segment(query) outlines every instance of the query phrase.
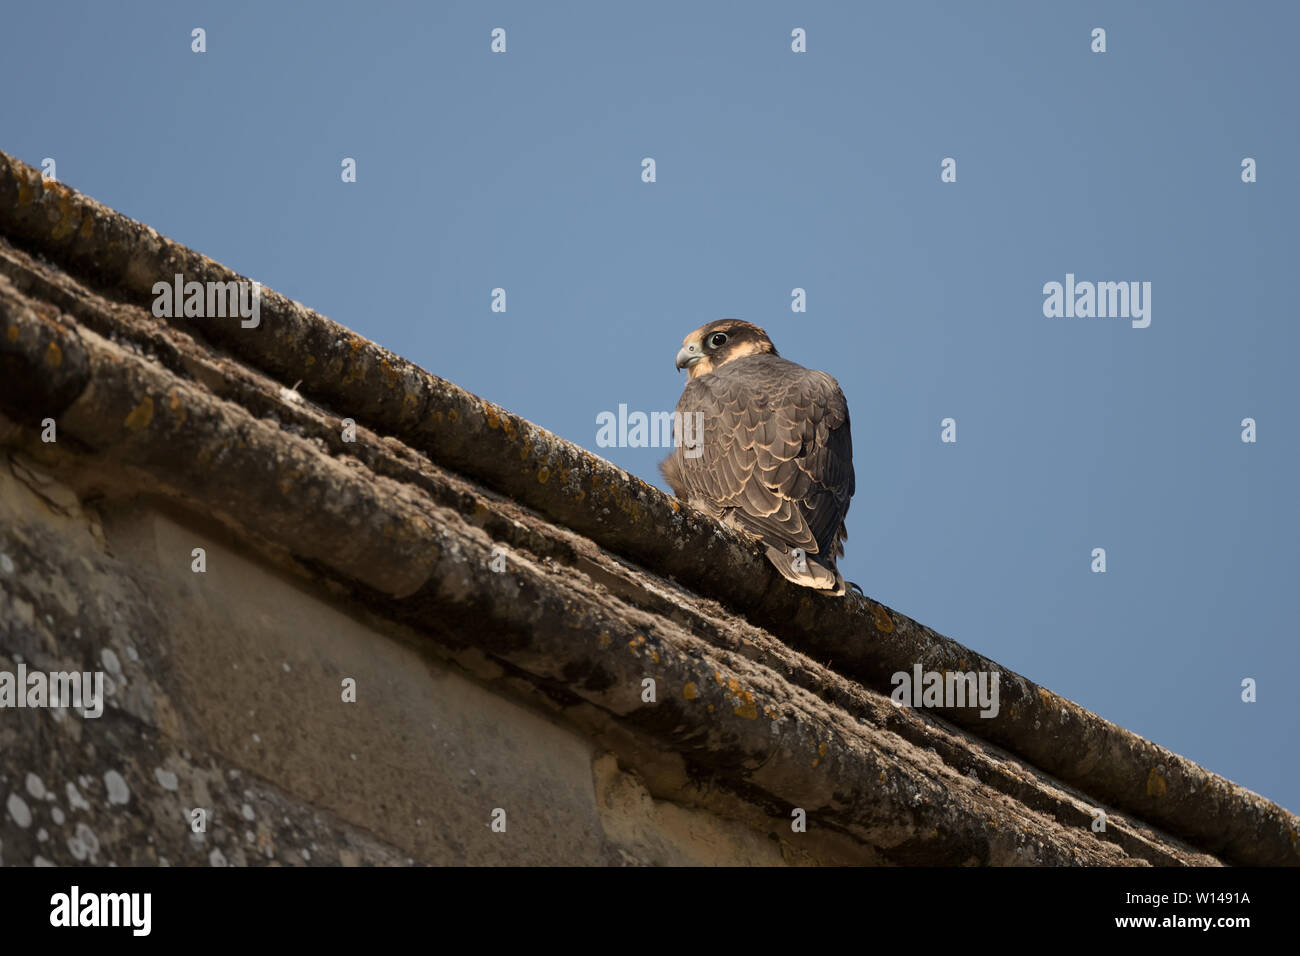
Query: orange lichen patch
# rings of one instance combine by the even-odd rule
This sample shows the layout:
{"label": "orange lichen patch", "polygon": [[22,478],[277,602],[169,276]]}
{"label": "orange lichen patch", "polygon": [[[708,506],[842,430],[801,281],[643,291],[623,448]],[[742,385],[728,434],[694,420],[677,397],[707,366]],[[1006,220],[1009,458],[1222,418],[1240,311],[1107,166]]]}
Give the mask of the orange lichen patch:
{"label": "orange lichen patch", "polygon": [[707,709],[709,713],[713,713],[715,709],[713,704],[708,704]]}
{"label": "orange lichen patch", "polygon": [[828,750],[828,742],[822,742],[818,747],[818,755],[824,758]]}
{"label": "orange lichen patch", "polygon": [[514,441],[518,434],[518,429],[513,418],[507,416],[501,419],[503,432],[509,440]]}
{"label": "orange lichen patch", "polygon": [[641,501],[632,496],[625,485],[593,481],[592,486],[593,497],[625,514],[634,521],[640,521],[643,517],[644,509]]}
{"label": "orange lichen patch", "polygon": [[62,351],[58,343],[51,341],[48,346],[45,355],[45,362],[52,368],[57,368],[62,363]]}
{"label": "orange lichen patch", "polygon": [[1059,699],[1052,693],[1045,688],[1039,687],[1038,692],[1040,702],[1045,709],[1050,711],[1055,707],[1059,707]]}
{"label": "orange lichen patch", "polygon": [[715,672],[714,676],[717,683],[721,684],[725,684],[726,682],[721,672]]}
{"label": "orange lichen patch", "polygon": [[30,200],[30,191],[25,176],[23,175],[26,171],[20,167],[16,168],[6,164],[6,168],[14,175],[15,183],[18,195],[18,203],[25,206]]}
{"label": "orange lichen patch", "polygon": [[757,719],[758,713],[757,707],[752,693],[742,688],[737,680],[733,678],[727,682],[727,686],[733,697],[733,710],[735,714],[746,719]]}
{"label": "orange lichen patch", "polygon": [[146,396],[142,402],[129,414],[124,421],[125,427],[132,431],[138,431],[147,427],[151,422],[154,412],[154,404],[151,397]]}
{"label": "orange lichen patch", "polygon": [[651,649],[651,658],[653,662],[657,664],[660,663],[660,656],[657,650]]}
{"label": "orange lichen patch", "polygon": [[680,513],[681,509],[680,504],[676,498],[669,499],[670,507],[676,512]]}
{"label": "orange lichen patch", "polygon": [[459,416],[458,411],[452,407],[447,413],[447,418],[449,423],[454,424],[458,422]]}
{"label": "orange lichen patch", "polygon": [[17,325],[9,325],[6,330],[6,339],[11,342],[16,342],[19,337],[19,329]]}
{"label": "orange lichen patch", "polygon": [[539,483],[545,484],[548,480],[550,476],[550,469],[545,466],[538,470],[537,476]]}
{"label": "orange lichen patch", "polygon": [[54,206],[57,212],[57,220],[52,224],[51,238],[61,241],[73,235],[81,228],[84,214],[75,201],[72,190],[60,183],[52,181],[41,181],[47,195],[52,194]]}
{"label": "orange lichen patch", "polygon": [[602,631],[598,636],[597,640],[601,647],[609,647],[612,643],[612,639],[608,633],[609,632]]}
{"label": "orange lichen patch", "polygon": [[692,700],[698,698],[698,687],[692,682],[687,682],[683,688],[683,697],[688,700]]}
{"label": "orange lichen patch", "polygon": [[1164,796],[1167,790],[1167,784],[1163,777],[1153,768],[1149,774],[1146,784],[1146,791],[1148,796],[1159,798]]}
{"label": "orange lichen patch", "polygon": [[645,643],[645,638],[642,636],[637,636],[630,640],[627,645],[630,650],[636,651],[639,647]]}
{"label": "orange lichen patch", "polygon": [[389,388],[397,388],[401,381],[401,376],[392,366],[387,360],[380,360],[380,367],[384,375],[386,381]]}
{"label": "orange lichen patch", "polygon": [[94,222],[92,217],[88,215],[83,220],[80,229],[81,238],[86,239],[90,239],[93,234],[93,228]]}
{"label": "orange lichen patch", "polygon": [[485,419],[489,428],[495,430],[501,428],[501,420],[491,405],[485,402],[483,408]]}
{"label": "orange lichen patch", "polygon": [[894,623],[888,612],[882,605],[876,604],[872,604],[872,610],[873,622],[876,629],[884,633],[892,633],[894,630]]}
{"label": "orange lichen patch", "polygon": [[634,499],[625,496],[621,496],[619,502],[620,510],[634,520],[639,522],[643,517],[643,508],[640,502]]}
{"label": "orange lichen patch", "polygon": [[168,407],[176,418],[178,424],[183,423],[188,416],[183,403],[175,389],[168,391]]}

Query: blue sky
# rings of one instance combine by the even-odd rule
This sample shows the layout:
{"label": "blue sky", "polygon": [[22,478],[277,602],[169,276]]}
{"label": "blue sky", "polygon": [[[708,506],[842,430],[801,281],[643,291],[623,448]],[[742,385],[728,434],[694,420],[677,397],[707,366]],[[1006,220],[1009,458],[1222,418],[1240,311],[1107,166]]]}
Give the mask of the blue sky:
{"label": "blue sky", "polygon": [[[784,356],[836,376],[852,409],[857,485],[842,571],[868,593],[1105,717],[1299,811],[1300,649],[1290,602],[1300,561],[1295,301],[1297,181],[1285,166],[1300,150],[1295,111],[1299,6],[1285,3],[568,3],[54,3],[10,5],[0,37],[0,147],[34,165],[52,156],[61,180],[656,484],[662,449],[596,449],[596,415],[608,409],[671,410],[683,385],[671,362],[685,333],[713,318],[740,317],[765,327]],[[1043,286],[1070,273],[1082,280],[1151,282],[1151,324],[1043,316]],[[357,183],[340,182],[342,158],[357,159]],[[1092,28],[1107,30],[1107,53],[1090,52]],[[1258,680],[1258,702],[1240,701],[1244,677]],[[939,441],[944,417],[957,420],[957,443]],[[939,181],[944,157],[957,159],[957,182]],[[1241,182],[1242,158],[1257,160],[1258,182]],[[1241,442],[1242,418],[1257,420],[1258,442]],[[489,51],[492,28],[506,29],[506,53]],[[207,53],[191,52],[192,28],[207,30]],[[792,28],[807,30],[807,53],[791,52]],[[489,311],[495,287],[507,290],[507,312]],[[642,158],[655,158],[657,182],[641,182]],[[790,311],[793,288],[806,289],[807,312]],[[1107,573],[1090,571],[1095,547],[1106,548]]]}

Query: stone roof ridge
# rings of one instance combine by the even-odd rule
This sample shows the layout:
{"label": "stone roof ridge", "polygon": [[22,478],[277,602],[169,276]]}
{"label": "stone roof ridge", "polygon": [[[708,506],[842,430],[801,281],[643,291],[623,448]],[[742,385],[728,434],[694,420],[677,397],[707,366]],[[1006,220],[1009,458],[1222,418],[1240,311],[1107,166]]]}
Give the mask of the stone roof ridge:
{"label": "stone roof ridge", "polygon": [[[0,412],[26,429],[50,417],[89,452],[133,474],[148,474],[175,498],[197,502],[285,554],[285,560],[343,580],[367,606],[414,627],[436,606],[484,616],[490,649],[527,660],[515,636],[535,627],[538,644],[527,654],[569,656],[573,690],[595,694],[635,722],[635,702],[598,683],[620,672],[591,649],[547,643],[548,602],[583,601],[574,628],[610,640],[663,642],[655,653],[681,662],[681,686],[714,695],[756,726],[725,731],[741,747],[761,747],[765,714],[811,707],[816,697],[969,768],[975,778],[1087,831],[1093,805],[1136,818],[1126,836],[1110,836],[1138,854],[1146,825],[1230,864],[1300,864],[1300,819],[1279,806],[1101,717],[868,596],[825,597],[787,583],[748,541],[604,459],[416,365],[260,284],[258,321],[154,316],[158,282],[240,283],[253,281],[0,153]],[[893,675],[917,671],[1000,674],[998,711],[982,717],[979,708],[889,706]],[[856,729],[822,714],[820,732],[855,774],[874,772],[871,751],[851,742]],[[1047,798],[1031,779],[983,758],[1005,752],[1060,782],[1068,795]],[[732,676],[712,683],[689,678],[688,660],[717,654]],[[578,569],[597,590],[553,587],[553,566]],[[469,574],[497,554],[519,575]],[[745,661],[780,669],[791,688],[776,688]],[[800,737],[786,749],[816,754],[825,744]]]}

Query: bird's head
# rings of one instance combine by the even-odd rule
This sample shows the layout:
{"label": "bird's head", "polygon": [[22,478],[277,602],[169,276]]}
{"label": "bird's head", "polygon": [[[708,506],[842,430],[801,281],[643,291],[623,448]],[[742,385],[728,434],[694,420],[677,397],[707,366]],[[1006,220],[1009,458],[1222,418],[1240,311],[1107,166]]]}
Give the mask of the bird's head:
{"label": "bird's head", "polygon": [[686,369],[690,379],[710,373],[726,362],[746,356],[758,354],[778,354],[766,332],[758,326],[736,319],[723,319],[706,324],[687,335],[676,357],[676,369]]}

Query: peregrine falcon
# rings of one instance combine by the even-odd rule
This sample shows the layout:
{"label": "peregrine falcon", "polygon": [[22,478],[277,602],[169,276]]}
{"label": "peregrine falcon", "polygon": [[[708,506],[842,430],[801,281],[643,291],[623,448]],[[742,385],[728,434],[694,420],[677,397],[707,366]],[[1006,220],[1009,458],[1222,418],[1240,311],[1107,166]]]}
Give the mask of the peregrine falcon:
{"label": "peregrine falcon", "polygon": [[688,335],[676,357],[676,369],[686,369],[689,377],[676,408],[675,422],[679,430],[673,453],[659,467],[678,499],[723,522],[757,536],[765,546],[767,557],[783,576],[795,583],[841,596],[846,586],[835,564],[847,535],[844,522],[855,487],[848,407],[836,380],[824,372],[810,370],[779,356],[763,328],[732,318],[708,323]]}

